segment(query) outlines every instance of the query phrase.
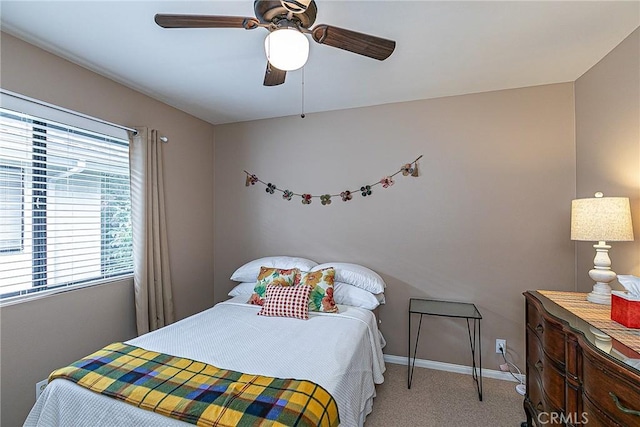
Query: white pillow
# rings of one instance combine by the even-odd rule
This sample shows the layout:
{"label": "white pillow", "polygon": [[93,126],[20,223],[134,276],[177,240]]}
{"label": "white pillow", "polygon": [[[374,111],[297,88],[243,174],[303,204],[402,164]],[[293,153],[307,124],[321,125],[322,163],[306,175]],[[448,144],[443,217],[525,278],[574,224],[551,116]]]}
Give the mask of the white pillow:
{"label": "white pillow", "polygon": [[271,267],[283,269],[288,269],[297,268],[303,271],[309,271],[314,267],[318,265],[316,262],[305,258],[285,256],[272,256],[270,257],[264,257],[249,262],[238,268],[232,275],[230,280],[240,282],[256,282],[260,271],[261,266]]}
{"label": "white pillow", "polygon": [[[373,310],[380,305],[380,301],[378,300],[377,296],[368,291],[362,289],[346,283],[338,282],[334,282],[334,299],[337,304],[353,306]],[[384,296],[383,294],[377,294]]]}
{"label": "white pillow", "polygon": [[335,281],[349,284],[363,289],[375,294],[383,293],[386,285],[382,278],[377,273],[370,269],[360,265],[348,263],[334,262],[332,263],[326,263],[315,266],[311,271],[316,271],[325,268],[334,267],[335,271]]}
{"label": "white pillow", "polygon": [[256,282],[242,282],[235,286],[228,294],[228,296],[233,297],[241,295],[252,296]]}

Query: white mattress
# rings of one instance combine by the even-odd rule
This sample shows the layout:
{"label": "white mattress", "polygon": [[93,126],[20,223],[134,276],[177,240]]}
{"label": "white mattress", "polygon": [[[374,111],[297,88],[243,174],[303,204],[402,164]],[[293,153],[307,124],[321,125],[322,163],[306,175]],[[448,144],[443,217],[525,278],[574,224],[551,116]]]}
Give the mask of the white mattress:
{"label": "white mattress", "polygon": [[[241,296],[218,304],[214,307],[169,326],[128,341],[128,343],[151,350],[200,361],[222,368],[249,373],[284,378],[306,379],[319,384],[329,391],[337,402],[342,426],[360,426],[371,409],[376,385],[383,382],[384,364],[382,350],[384,341],[378,331],[375,318],[369,310],[341,305],[339,314],[310,313],[310,320],[258,316],[259,307],[245,304],[246,296]],[[183,427],[189,424],[148,411],[87,390],[69,381],[58,379],[49,384],[32,409],[24,425],[30,427],[77,426],[81,427],[124,426]]]}

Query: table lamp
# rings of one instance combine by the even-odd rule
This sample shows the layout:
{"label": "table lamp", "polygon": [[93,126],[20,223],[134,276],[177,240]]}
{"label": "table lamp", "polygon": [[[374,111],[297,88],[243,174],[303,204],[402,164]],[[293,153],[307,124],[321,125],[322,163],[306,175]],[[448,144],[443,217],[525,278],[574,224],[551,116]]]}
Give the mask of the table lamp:
{"label": "table lamp", "polygon": [[611,270],[611,261],[607,252],[611,247],[605,241],[634,241],[629,199],[624,197],[603,197],[603,193],[597,192],[594,198],[576,199],[572,201],[571,218],[571,240],[586,241],[595,241],[599,243],[592,245],[596,250],[593,269],[589,271],[589,276],[596,282],[591,293],[587,294],[587,300],[594,303],[611,304],[611,288],[609,283],[616,278],[616,273]]}

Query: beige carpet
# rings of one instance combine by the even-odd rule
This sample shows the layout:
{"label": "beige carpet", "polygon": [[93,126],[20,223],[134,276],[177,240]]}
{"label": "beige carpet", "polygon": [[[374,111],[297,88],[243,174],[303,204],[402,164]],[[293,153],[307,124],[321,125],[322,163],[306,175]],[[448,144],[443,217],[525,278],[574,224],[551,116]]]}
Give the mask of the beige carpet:
{"label": "beige carpet", "polygon": [[414,372],[411,390],[407,389],[407,366],[386,363],[385,382],[377,387],[377,396],[374,400],[373,412],[366,418],[365,427],[438,427],[443,426],[520,427],[520,423],[526,419],[522,404],[524,398],[515,391],[516,382],[483,378],[483,401],[479,402],[475,384],[470,375],[459,374],[416,367]]}

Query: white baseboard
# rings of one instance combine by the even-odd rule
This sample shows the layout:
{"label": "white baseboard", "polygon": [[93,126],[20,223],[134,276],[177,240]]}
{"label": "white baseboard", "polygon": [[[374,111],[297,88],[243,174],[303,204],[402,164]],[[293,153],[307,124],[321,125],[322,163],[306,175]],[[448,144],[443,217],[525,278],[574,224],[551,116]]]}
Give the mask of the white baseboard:
{"label": "white baseboard", "polygon": [[[444,371],[472,375],[472,367],[436,361],[420,359],[415,359],[415,366],[425,368]],[[483,368],[482,373],[482,378],[490,378],[515,382],[518,382],[510,373],[501,371]],[[388,363],[407,366],[407,357],[384,354],[384,361]],[[525,383],[525,375],[513,373],[522,383]]]}

